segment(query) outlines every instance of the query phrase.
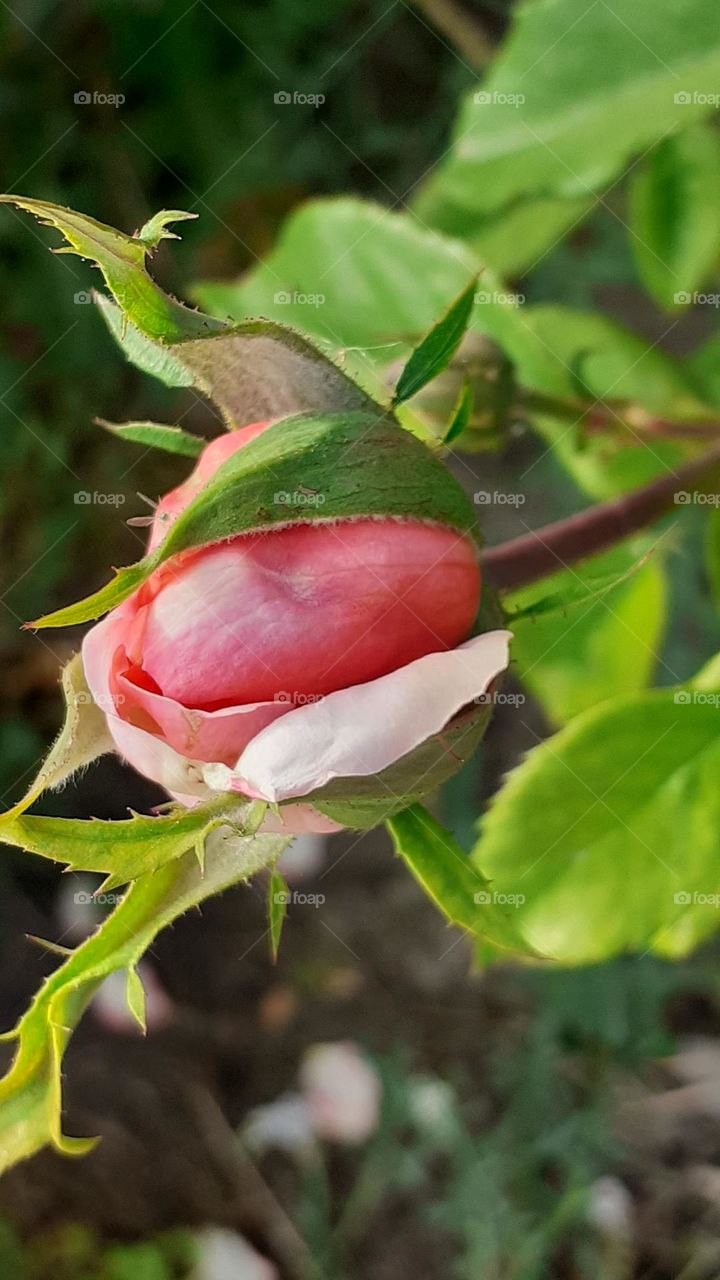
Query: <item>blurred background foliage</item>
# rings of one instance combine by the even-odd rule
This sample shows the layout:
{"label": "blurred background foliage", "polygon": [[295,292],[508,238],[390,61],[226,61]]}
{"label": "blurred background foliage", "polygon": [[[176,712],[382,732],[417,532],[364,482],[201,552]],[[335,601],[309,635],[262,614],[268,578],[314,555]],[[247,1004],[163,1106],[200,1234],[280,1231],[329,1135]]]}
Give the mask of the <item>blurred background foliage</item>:
{"label": "blurred background foliage", "polygon": [[[192,209],[199,221],[183,225],[183,246],[161,247],[153,267],[163,286],[225,315],[270,314],[306,329],[370,382],[393,375],[394,364],[480,265],[489,302],[476,308],[473,341],[436,404],[416,406],[431,422],[446,413],[462,375],[476,371],[476,420],[455,469],[469,488],[523,494],[523,506],[495,503],[482,514],[488,541],[497,541],[588,504],[631,488],[701,447],[676,425],[712,423],[720,406],[718,305],[675,297],[713,297],[720,258],[720,148],[716,108],[697,99],[720,85],[720,38],[711,0],[633,1],[619,14],[602,0],[581,13],[569,0],[468,4],[266,0],[262,3],[30,1],[0,8],[1,187],[69,205],[131,232],[159,207]],[[498,998],[500,1042],[521,1003],[528,1033],[500,1062],[497,1092],[474,1078],[471,1056],[443,1066],[463,1100],[443,1137],[407,1133],[407,1061],[383,1060],[388,1108],[377,1143],[352,1172],[362,1186],[391,1174],[422,1205],[431,1200],[440,1237],[460,1242],[458,1275],[489,1276],[631,1276],[636,1262],[604,1243],[583,1252],[589,1187],[625,1159],[604,1137],[617,1072],[643,1072],[685,1034],[717,1036],[719,999],[712,949],[707,959],[671,967],[647,956],[576,972],[514,976]],[[46,233],[10,207],[0,215],[0,436],[2,565],[0,793],[5,804],[18,794],[58,723],[57,669],[76,637],[23,638],[19,623],[100,585],[108,566],[137,558],[139,536],[123,522],[185,474],[181,460],[151,457],[95,428],[93,418],[177,420],[205,435],[216,430],[211,410],[187,392],[167,390],[126,366],[87,299],[93,273],[73,257],[48,258]],[[501,716],[477,763],[452,783],[443,799],[446,819],[470,846],[477,812],[512,762],[540,736],[606,697],[685,679],[718,648],[718,515],[695,507],[657,531],[666,535],[648,563],[587,612],[558,644],[543,622],[518,627],[516,659],[532,701],[526,729]],[[26,1250],[10,1224],[0,1240],[0,1276],[99,1280],[183,1275],[182,1241],[105,1248],[90,1232],[40,1238]],[[155,797],[129,774],[102,765],[83,800],[92,812],[114,817]],[[320,1174],[296,1188],[313,1254],[322,1258],[333,1213]],[[43,914],[55,891],[48,872],[6,858],[1,875],[10,902],[17,886]],[[658,541],[655,535],[612,553],[606,568],[622,572]],[[19,943],[8,918],[0,938],[0,957],[11,975]],[[121,507],[77,503],[79,491],[123,494]],[[513,402],[497,407],[498,372],[511,364]],[[319,107],[275,102],[277,93],[324,94]],[[322,307],[275,297],[324,293]],[[675,1276],[676,1255],[643,1274]],[[406,1046],[410,1062],[424,1058],[419,1035]],[[123,94],[120,106],[82,96]],[[525,92],[526,110],[501,100]],[[73,794],[52,800],[59,810],[76,802]],[[479,84],[495,101],[473,101]],[[510,1265],[520,1235],[527,1251]],[[495,1099],[506,1120],[491,1124]]]}

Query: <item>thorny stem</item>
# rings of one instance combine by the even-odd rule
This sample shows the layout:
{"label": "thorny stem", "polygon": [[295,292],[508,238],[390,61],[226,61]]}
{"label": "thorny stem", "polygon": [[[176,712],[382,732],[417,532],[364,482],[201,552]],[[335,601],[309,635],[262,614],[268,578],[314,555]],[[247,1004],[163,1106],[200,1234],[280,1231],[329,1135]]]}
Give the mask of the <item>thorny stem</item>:
{"label": "thorny stem", "polygon": [[587,510],[487,550],[482,555],[482,565],[486,578],[497,589],[510,589],[530,584],[586,557],[602,552],[661,517],[685,500],[677,496],[683,493],[720,491],[720,447],[716,447],[645,486],[619,498],[593,506]]}

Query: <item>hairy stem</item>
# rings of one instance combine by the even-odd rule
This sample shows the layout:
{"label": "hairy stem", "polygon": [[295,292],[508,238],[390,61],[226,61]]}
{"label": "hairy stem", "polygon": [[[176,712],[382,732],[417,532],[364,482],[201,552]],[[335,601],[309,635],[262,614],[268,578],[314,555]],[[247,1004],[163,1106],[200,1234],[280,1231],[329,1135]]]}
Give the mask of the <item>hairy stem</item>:
{"label": "hairy stem", "polygon": [[574,516],[555,522],[498,546],[486,549],[482,557],[483,570],[488,581],[498,589],[509,589],[527,585],[591,555],[598,554],[648,525],[688,499],[677,495],[720,491],[720,447],[716,447],[645,486],[619,498],[596,505]]}

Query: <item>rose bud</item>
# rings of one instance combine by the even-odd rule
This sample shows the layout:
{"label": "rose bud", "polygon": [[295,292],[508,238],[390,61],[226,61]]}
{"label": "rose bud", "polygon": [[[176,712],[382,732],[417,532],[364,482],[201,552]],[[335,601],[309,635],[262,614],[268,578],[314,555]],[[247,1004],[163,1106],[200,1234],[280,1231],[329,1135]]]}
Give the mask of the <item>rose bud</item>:
{"label": "rose bud", "polygon": [[[476,703],[507,664],[507,632],[496,631],[469,639],[480,602],[478,550],[471,536],[447,525],[410,517],[323,519],[322,495],[300,486],[296,494],[275,496],[294,505],[288,521],[170,554],[135,592],[89,631],[82,648],[88,686],[103,711],[118,751],[142,773],[188,804],[225,792],[275,803],[313,799],[320,808],[297,804],[279,820],[288,830],[332,830],[337,822],[371,826],[367,804],[380,805],[375,822],[420,797],[457,769],[473,749],[489,712]],[[262,421],[220,437],[205,447],[190,478],[160,501],[151,530],[150,550],[162,545],[176,522],[228,460],[273,425]],[[355,818],[342,804],[354,790],[358,796]]]}

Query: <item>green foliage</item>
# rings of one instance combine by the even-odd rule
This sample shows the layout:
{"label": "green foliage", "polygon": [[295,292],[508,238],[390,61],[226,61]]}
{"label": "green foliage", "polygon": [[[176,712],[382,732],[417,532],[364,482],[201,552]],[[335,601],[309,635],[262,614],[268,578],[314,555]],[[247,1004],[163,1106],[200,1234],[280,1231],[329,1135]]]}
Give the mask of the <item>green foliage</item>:
{"label": "green foliage", "polygon": [[647,542],[621,545],[602,555],[561,572],[504,600],[509,612],[508,624],[514,634],[513,653],[523,682],[541,702],[551,724],[560,724],[605,699],[642,690],[651,682],[660,662],[667,591],[663,566],[658,552],[646,558]]}
{"label": "green foliage", "polygon": [[720,257],[720,136],[711,125],[699,124],[664,139],[645,159],[632,176],[630,187],[630,212],[633,232],[632,241],[640,275],[650,293],[667,309],[690,304],[693,293],[706,283]]}
{"label": "green foliage", "polygon": [[[202,869],[193,851],[135,880],[106,922],[59,967],[45,983],[12,1035],[19,1042],[11,1070],[0,1083],[0,1170],[5,1170],[49,1143],[66,1155],[84,1154],[95,1144],[95,1138],[66,1138],[61,1128],[61,1067],[64,1050],[74,1028],[104,978],[121,969],[132,971],[156,935],[179,915],[232,884],[245,880],[276,859],[290,841],[278,836],[237,837],[231,831],[219,829],[210,842]],[[141,1013],[137,978],[128,978],[128,1005],[137,1018]]]}
{"label": "green foliage", "polygon": [[[720,49],[713,0],[683,0],[663,6],[661,23],[655,0],[629,0],[621,14],[601,3],[579,14],[574,0],[540,0],[519,10],[514,30],[480,88],[467,95],[455,128],[455,145],[438,166],[415,204],[422,219],[455,236],[482,235],[486,217],[535,198],[581,201],[602,191],[635,154],[640,154],[671,129],[682,128],[713,110],[712,92],[720,70]],[[545,232],[546,244],[558,237],[557,223],[548,217]]]}
{"label": "green foliage", "polygon": [[477,280],[473,279],[470,284],[455,301],[441,320],[437,322],[413,352],[398,380],[394,396],[395,402],[401,402],[413,396],[448,366],[467,329],[475,299]]}
{"label": "green foliage", "polygon": [[500,950],[533,955],[534,950],[515,928],[511,909],[495,900],[489,883],[450,834],[418,803],[387,820],[387,826],[396,849],[417,881],[450,922],[464,929],[473,937],[484,940]]}
{"label": "green foliage", "polygon": [[718,828],[716,773],[720,748],[718,717],[720,695],[679,689],[646,693],[603,703],[573,720],[565,729],[532,750],[510,777],[487,813],[474,856],[478,865],[499,891],[524,895],[517,922],[529,943],[563,963],[586,963],[626,951],[651,949],[668,956],[683,956],[717,927]]}

